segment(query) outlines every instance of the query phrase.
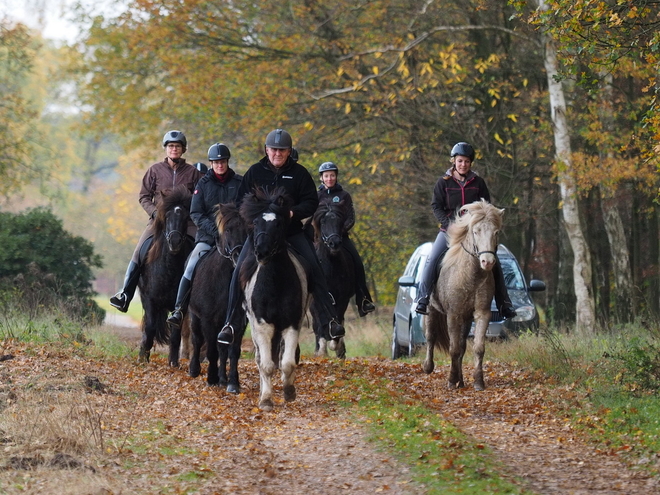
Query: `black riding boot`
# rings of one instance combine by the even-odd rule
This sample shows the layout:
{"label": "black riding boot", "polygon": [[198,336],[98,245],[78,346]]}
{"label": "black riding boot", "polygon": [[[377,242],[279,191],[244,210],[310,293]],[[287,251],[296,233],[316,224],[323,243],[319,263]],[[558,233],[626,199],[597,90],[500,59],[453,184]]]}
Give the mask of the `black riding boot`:
{"label": "black riding boot", "polygon": [[226,322],[216,338],[219,345],[232,345],[236,331],[237,326],[245,323],[245,321],[241,322],[237,321],[238,310],[243,302],[244,295],[240,285],[240,273],[241,267],[248,254],[252,252],[252,234],[249,234],[242,248],[232,275],[229,290],[227,311]]}
{"label": "black riding boot", "polygon": [[167,323],[171,331],[175,331],[179,329],[183,321],[184,316],[187,311],[190,300],[192,281],[183,276],[182,275],[177,294],[177,298],[175,304],[175,308],[171,315],[167,318]]}
{"label": "black riding boot", "polygon": [[504,318],[514,318],[517,314],[514,309],[507,290],[501,265],[498,259],[493,269],[493,273],[495,284],[495,299],[498,310]]}
{"label": "black riding boot", "polygon": [[116,294],[110,298],[110,305],[122,312],[127,312],[130,303],[135,293],[138,284],[140,273],[140,265],[132,261],[129,263],[125,277],[123,288]]}

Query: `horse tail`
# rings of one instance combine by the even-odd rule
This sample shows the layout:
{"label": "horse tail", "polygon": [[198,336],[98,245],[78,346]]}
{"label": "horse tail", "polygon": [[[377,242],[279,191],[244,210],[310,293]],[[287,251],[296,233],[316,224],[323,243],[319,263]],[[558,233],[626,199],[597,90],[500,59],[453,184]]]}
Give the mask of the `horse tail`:
{"label": "horse tail", "polygon": [[170,334],[169,329],[166,323],[167,312],[165,310],[165,316],[161,318],[155,318],[153,322],[155,328],[154,341],[161,345],[168,345],[170,340]]}
{"label": "horse tail", "polygon": [[435,346],[440,350],[448,354],[450,347],[450,340],[447,321],[447,315],[436,310],[432,309],[426,318],[428,319],[426,323],[428,328],[432,329],[435,335]]}

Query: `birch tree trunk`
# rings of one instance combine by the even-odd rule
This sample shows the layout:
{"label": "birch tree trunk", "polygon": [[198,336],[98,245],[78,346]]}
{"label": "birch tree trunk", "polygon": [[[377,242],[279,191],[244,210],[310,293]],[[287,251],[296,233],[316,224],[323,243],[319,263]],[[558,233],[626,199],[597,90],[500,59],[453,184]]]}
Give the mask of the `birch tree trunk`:
{"label": "birch tree trunk", "polygon": [[[595,303],[593,295],[591,260],[589,249],[580,224],[576,182],[572,174],[571,151],[569,128],[567,120],[565,99],[561,82],[557,80],[558,72],[558,65],[554,40],[545,33],[543,39],[545,51],[544,64],[546,71],[549,89],[551,115],[554,126],[554,137],[560,192],[562,203],[562,213],[565,227],[574,256],[573,270],[574,284],[576,299],[576,326],[578,330],[596,331]],[[547,10],[548,6],[544,0],[537,0],[540,10]]]}

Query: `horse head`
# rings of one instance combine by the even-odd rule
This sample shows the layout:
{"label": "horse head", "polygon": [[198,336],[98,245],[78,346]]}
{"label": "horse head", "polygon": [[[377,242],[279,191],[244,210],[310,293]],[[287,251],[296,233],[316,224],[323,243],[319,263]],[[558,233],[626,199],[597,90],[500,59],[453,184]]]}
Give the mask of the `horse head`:
{"label": "horse head", "polygon": [[187,229],[190,210],[191,199],[192,197],[189,191],[183,186],[179,186],[173,190],[163,191],[162,195],[162,199],[157,208],[157,212],[154,222],[154,242],[159,242],[163,233],[169,250],[173,254],[177,254],[181,249],[187,240]]}
{"label": "horse head", "polygon": [[290,209],[292,205],[292,201],[283,188],[277,188],[271,192],[262,188],[257,188],[253,193],[247,194],[243,200],[240,211],[241,215],[250,227],[252,232],[254,253],[259,264],[267,264],[273,256],[287,248],[286,239],[287,230],[290,223]]}
{"label": "horse head", "polygon": [[338,252],[342,244],[342,239],[345,221],[345,215],[342,207],[343,201],[336,204],[320,204],[313,217],[312,223],[314,227],[316,241],[324,243],[333,255]]}
{"label": "horse head", "polygon": [[216,246],[221,255],[230,260],[235,267],[244,243],[248,235],[246,223],[243,220],[235,203],[217,204],[216,211],[216,225],[218,229],[218,236],[216,240]]}
{"label": "horse head", "polygon": [[483,199],[464,206],[459,211],[459,219],[451,225],[448,233],[454,242],[460,242],[463,249],[478,260],[481,268],[488,271],[495,266],[499,232],[502,228],[504,209],[498,209]]}

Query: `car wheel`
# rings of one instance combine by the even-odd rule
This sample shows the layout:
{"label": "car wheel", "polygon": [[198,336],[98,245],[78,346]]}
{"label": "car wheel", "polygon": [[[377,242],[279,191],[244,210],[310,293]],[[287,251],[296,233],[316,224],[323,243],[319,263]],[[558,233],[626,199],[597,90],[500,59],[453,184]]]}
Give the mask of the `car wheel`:
{"label": "car wheel", "polygon": [[412,321],[410,321],[409,324],[409,338],[408,343],[409,341],[407,353],[409,357],[414,357],[416,353],[416,347],[413,343],[413,332]]}
{"label": "car wheel", "polygon": [[396,320],[394,320],[393,325],[392,343],[391,348],[391,358],[394,360],[401,358],[404,354],[402,349],[397,340],[396,329]]}

